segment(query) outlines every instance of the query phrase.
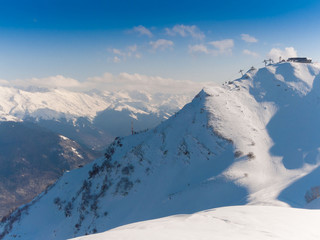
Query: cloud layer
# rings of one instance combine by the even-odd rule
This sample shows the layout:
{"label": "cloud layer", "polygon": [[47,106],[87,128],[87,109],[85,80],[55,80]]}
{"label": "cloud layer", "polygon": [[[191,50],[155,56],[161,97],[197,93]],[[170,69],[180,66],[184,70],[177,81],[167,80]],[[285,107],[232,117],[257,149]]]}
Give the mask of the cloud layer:
{"label": "cloud layer", "polygon": [[234,46],[234,42],[233,39],[224,39],[224,40],[208,42],[217,49],[217,53],[220,54],[232,54],[232,50]]}
{"label": "cloud layer", "polygon": [[174,36],[178,35],[182,37],[185,37],[190,36],[197,39],[203,39],[205,36],[206,35],[202,32],[200,30],[197,26],[193,25],[185,25],[181,24],[181,25],[178,24],[171,28],[165,28],[167,35]]}
{"label": "cloud layer", "polygon": [[251,43],[255,43],[259,41],[255,38],[256,37],[251,36],[248,34],[241,34],[241,39],[246,42]]}
{"label": "cloud layer", "polygon": [[189,45],[189,53],[202,53],[209,54],[210,52],[207,47],[208,46],[206,46],[203,44],[198,44],[194,45]]}
{"label": "cloud layer", "polygon": [[44,88],[63,88],[68,89],[75,88],[79,88],[83,87],[80,85],[82,85],[78,80],[60,75],[55,75],[57,76],[53,76],[42,78],[21,79],[11,81],[7,81],[9,85],[20,87],[27,87],[32,86]]}
{"label": "cloud layer", "polygon": [[141,90],[146,91],[151,93],[155,93],[159,92],[164,93],[181,94],[189,92],[198,92],[206,85],[209,83],[200,82],[196,82],[184,80],[176,80],[169,78],[165,78],[157,76],[150,76],[138,74],[121,73],[118,75],[113,75],[109,73],[106,73],[102,76],[100,76],[89,78],[87,82],[83,83],[86,85],[95,86],[100,86],[100,89],[115,91],[123,89],[130,90]]}
{"label": "cloud layer", "polygon": [[[115,63],[125,62],[130,57],[141,58],[143,54],[136,52],[139,44],[139,51],[144,53],[143,57],[148,57],[148,53],[155,53],[159,51],[163,51],[167,49],[175,50],[185,46],[185,52],[192,55],[203,54],[215,56],[227,55],[232,56],[235,45],[235,41],[239,41],[239,39],[235,39],[229,38],[217,40],[211,39],[211,41],[203,41],[211,36],[212,36],[213,31],[209,30],[205,34],[198,26],[194,25],[175,24],[174,26],[161,29],[157,29],[157,27],[153,27],[153,33],[149,29],[142,25],[136,26],[128,32],[132,33],[136,33],[150,37],[153,37],[154,40],[139,40],[143,42],[136,43],[132,46],[121,49],[113,48],[110,52],[114,55],[108,58],[109,60]],[[241,33],[241,40],[250,43],[257,43],[258,39],[253,36],[246,33]],[[242,49],[242,54],[252,57],[258,57],[259,53],[246,49]],[[181,42],[182,40],[174,37],[178,37],[186,38]],[[189,45],[185,43],[189,41]],[[163,37],[165,33],[166,37]]]}
{"label": "cloud layer", "polygon": [[137,46],[136,44],[134,45],[128,46],[125,50],[121,50],[116,48],[113,48],[109,49],[109,52],[113,53],[114,55],[112,59],[113,62],[115,63],[119,63],[126,60],[128,58],[132,57],[137,58],[141,58],[141,54],[137,52]]}
{"label": "cloud layer", "polygon": [[243,52],[243,54],[257,58],[258,56],[259,58],[259,54],[255,52],[251,51],[247,49],[244,49]]}
{"label": "cloud layer", "polygon": [[141,25],[140,25],[138,26],[137,26],[133,28],[133,32],[139,33],[141,35],[145,35],[149,37],[152,37],[153,35],[150,30],[145,27]]}
{"label": "cloud layer", "polygon": [[230,55],[232,54],[232,50],[234,46],[234,42],[233,39],[223,39],[225,40],[215,41],[209,42],[207,45],[203,44],[189,45],[188,49],[190,54],[202,53],[206,54],[210,54],[214,56],[226,54],[224,55]]}
{"label": "cloud layer", "polygon": [[196,82],[185,80],[176,80],[169,78],[165,78],[157,76],[149,76],[135,73],[135,74],[124,73],[114,75],[110,73],[106,73],[101,76],[90,77],[86,81],[82,82],[78,81],[78,80],[60,75],[43,78],[35,78],[11,81],[0,80],[0,84],[3,86],[12,86],[24,89],[33,86],[40,88],[49,88],[47,89],[60,88],[75,91],[89,91],[95,89],[108,91],[112,91],[129,90],[127,91],[140,90],[152,93],[167,93],[176,94],[193,93],[195,94],[205,86],[214,85],[214,83]]}
{"label": "cloud layer", "polygon": [[164,39],[159,39],[156,41],[150,41],[150,43],[149,43],[152,47],[155,50],[159,49],[161,50],[165,50],[165,49],[173,46],[174,45],[173,41]]}

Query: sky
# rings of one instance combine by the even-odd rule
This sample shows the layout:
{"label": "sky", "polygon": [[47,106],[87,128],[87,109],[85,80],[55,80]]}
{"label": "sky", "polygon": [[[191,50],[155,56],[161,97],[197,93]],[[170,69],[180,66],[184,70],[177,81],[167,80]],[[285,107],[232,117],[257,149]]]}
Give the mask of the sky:
{"label": "sky", "polygon": [[[222,1],[158,0],[77,0],[0,0],[0,83],[37,83],[41,86],[41,82],[71,86],[75,82],[84,82],[94,79],[108,82],[117,80],[126,75],[129,82],[150,79],[167,82],[180,81],[211,82],[220,83],[238,78],[240,69],[247,71],[251,66],[262,67],[264,59],[272,58],[276,61],[281,57],[305,56],[320,62],[320,49],[319,45],[320,33],[318,29],[320,21],[318,14],[320,10],[320,2],[315,0],[292,1],[286,0],[252,1],[226,0]],[[124,89],[126,81],[122,81]]]}

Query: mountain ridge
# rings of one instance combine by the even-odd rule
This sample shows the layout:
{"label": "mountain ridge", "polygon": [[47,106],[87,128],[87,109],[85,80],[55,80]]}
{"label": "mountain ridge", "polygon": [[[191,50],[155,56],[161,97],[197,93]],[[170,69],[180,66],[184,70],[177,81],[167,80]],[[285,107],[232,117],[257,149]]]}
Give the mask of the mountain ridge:
{"label": "mountain ridge", "polygon": [[[320,167],[317,124],[320,120],[320,115],[314,110],[320,107],[319,97],[315,93],[320,92],[320,66],[316,64],[286,63],[279,63],[257,70],[251,69],[241,78],[215,88],[206,88],[181,110],[156,127],[146,132],[117,139],[109,146],[105,156],[82,168],[65,174],[48,193],[39,198],[36,203],[29,205],[28,216],[22,211],[18,221],[7,220],[0,226],[5,240],[14,235],[19,239],[40,239],[45,236],[49,239],[64,239],[104,231],[125,224],[177,214],[192,213],[216,207],[250,204],[254,205],[291,206],[307,208],[318,197],[312,189],[318,185],[316,175]],[[303,114],[308,114],[313,117],[310,122]],[[302,132],[302,140],[293,137]],[[310,191],[311,201],[305,196]],[[295,111],[297,105],[302,112]],[[311,130],[315,131],[307,140]],[[288,136],[294,130],[298,132]],[[291,153],[301,153],[296,156]],[[290,146],[285,147],[288,141]]]}

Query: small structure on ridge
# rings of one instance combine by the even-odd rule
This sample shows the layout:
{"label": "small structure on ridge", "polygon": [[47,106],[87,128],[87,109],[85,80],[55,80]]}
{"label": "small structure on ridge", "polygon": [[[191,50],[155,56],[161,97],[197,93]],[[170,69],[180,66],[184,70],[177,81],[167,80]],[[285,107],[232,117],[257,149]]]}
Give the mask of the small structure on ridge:
{"label": "small structure on ridge", "polygon": [[291,62],[306,63],[312,63],[312,59],[309,59],[305,57],[296,57],[292,58],[288,58],[287,61],[287,62]]}

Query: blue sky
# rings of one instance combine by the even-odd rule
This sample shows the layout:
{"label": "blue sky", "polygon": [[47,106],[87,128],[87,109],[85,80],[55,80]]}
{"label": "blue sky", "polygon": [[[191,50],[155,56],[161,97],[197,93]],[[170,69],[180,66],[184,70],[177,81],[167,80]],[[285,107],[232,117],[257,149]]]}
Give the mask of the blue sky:
{"label": "blue sky", "polygon": [[137,74],[182,80],[222,82],[238,77],[240,69],[247,69],[252,66],[261,67],[263,58],[270,57],[298,55],[307,56],[319,61],[320,55],[319,39],[320,34],[318,30],[320,5],[319,1],[312,0],[296,1],[292,0],[246,1],[192,1],[188,0],[182,1],[150,1],[142,0],[138,1],[102,0],[97,1],[51,0],[42,1],[28,0],[0,1],[0,79],[12,81],[17,79],[44,78],[59,75],[83,81],[95,76],[103,76],[106,72],[117,76],[121,73]]}

